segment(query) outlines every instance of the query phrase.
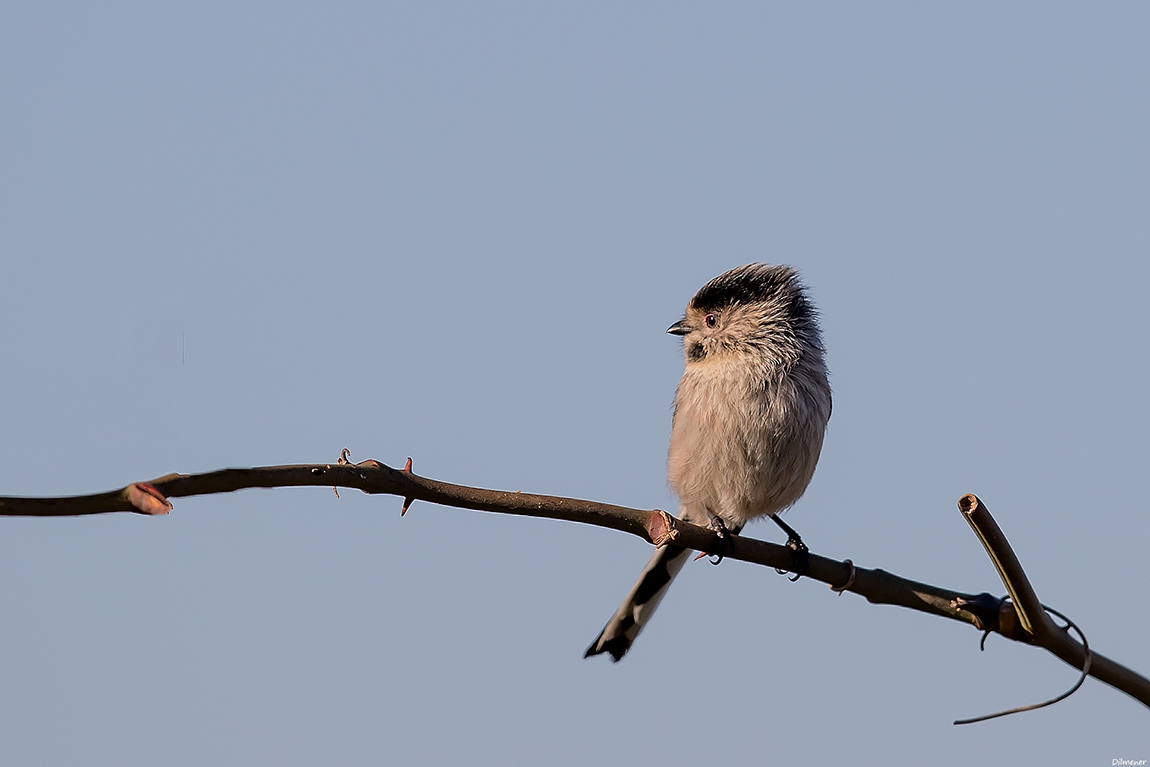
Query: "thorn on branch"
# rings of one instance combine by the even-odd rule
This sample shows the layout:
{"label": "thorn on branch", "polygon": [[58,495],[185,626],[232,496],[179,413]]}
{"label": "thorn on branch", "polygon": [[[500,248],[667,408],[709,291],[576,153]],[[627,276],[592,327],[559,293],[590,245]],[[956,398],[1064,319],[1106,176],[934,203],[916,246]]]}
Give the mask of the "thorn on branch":
{"label": "thorn on branch", "polygon": [[[351,454],[349,448],[343,448],[337,461],[337,465],[348,465],[350,462],[350,458]],[[334,486],[332,488],[336,498],[339,499],[338,487]],[[315,469],[313,469],[313,473],[320,473]]]}
{"label": "thorn on branch", "polygon": [[[413,497],[405,497],[401,512],[401,518],[405,515],[414,499]],[[409,456],[406,461],[404,468],[402,470],[403,473],[411,474],[413,465],[412,458]]]}

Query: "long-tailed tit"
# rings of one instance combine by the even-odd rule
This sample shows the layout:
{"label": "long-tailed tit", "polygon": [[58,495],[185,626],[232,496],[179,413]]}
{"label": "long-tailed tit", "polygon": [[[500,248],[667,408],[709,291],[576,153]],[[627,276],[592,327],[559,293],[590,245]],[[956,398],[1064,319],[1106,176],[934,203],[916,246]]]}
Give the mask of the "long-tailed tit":
{"label": "long-tailed tit", "polygon": [[[753,264],[728,271],[707,283],[689,302],[685,315],[666,332],[682,336],[686,367],[676,392],[668,459],[668,480],[680,502],[679,518],[698,524],[710,524],[718,534],[737,533],[752,519],[768,515],[789,533],[791,547],[805,554],[805,548],[794,532],[775,516],[797,502],[814,474],[832,404],[817,314],[794,268]],[[621,606],[586,653],[586,657],[607,652],[616,662],[623,657],[656,608],[670,584],[692,551],[668,544],[655,552]]]}

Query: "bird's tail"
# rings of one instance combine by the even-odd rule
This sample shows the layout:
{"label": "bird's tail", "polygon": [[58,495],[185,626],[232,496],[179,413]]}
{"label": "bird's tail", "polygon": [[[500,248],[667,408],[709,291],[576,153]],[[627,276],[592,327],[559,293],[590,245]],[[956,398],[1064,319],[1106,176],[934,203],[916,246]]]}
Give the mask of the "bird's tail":
{"label": "bird's tail", "polygon": [[606,652],[617,662],[622,658],[654,612],[671,582],[684,565],[692,551],[679,546],[667,545],[656,550],[621,605],[596,639],[587,650],[584,657],[588,657]]}

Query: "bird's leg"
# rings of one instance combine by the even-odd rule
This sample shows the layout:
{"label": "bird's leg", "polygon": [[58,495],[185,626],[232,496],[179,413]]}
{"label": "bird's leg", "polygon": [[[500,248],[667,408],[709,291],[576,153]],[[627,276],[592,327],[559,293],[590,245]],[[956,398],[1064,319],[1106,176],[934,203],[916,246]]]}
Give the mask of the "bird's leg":
{"label": "bird's leg", "polygon": [[730,532],[726,526],[722,518],[708,511],[710,522],[710,527],[714,531],[719,543],[718,549],[719,553],[715,555],[715,559],[710,560],[712,565],[718,565],[723,559],[726,554],[730,552],[731,547]]}
{"label": "bird's leg", "polygon": [[[770,518],[789,536],[786,545],[792,552],[793,567],[794,577],[790,579],[793,583],[805,574],[809,566],[810,559],[809,550],[799,534],[776,514],[771,514]],[[781,575],[787,571],[776,568]]]}

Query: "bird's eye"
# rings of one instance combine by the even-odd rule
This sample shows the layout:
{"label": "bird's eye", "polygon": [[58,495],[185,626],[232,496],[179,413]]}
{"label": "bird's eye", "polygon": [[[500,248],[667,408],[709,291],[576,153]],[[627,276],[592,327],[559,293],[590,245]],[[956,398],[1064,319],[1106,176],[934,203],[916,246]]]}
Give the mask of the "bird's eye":
{"label": "bird's eye", "polygon": [[712,314],[708,314],[705,318],[705,322],[706,326],[710,328],[714,328],[717,324],[717,320],[716,315]]}

